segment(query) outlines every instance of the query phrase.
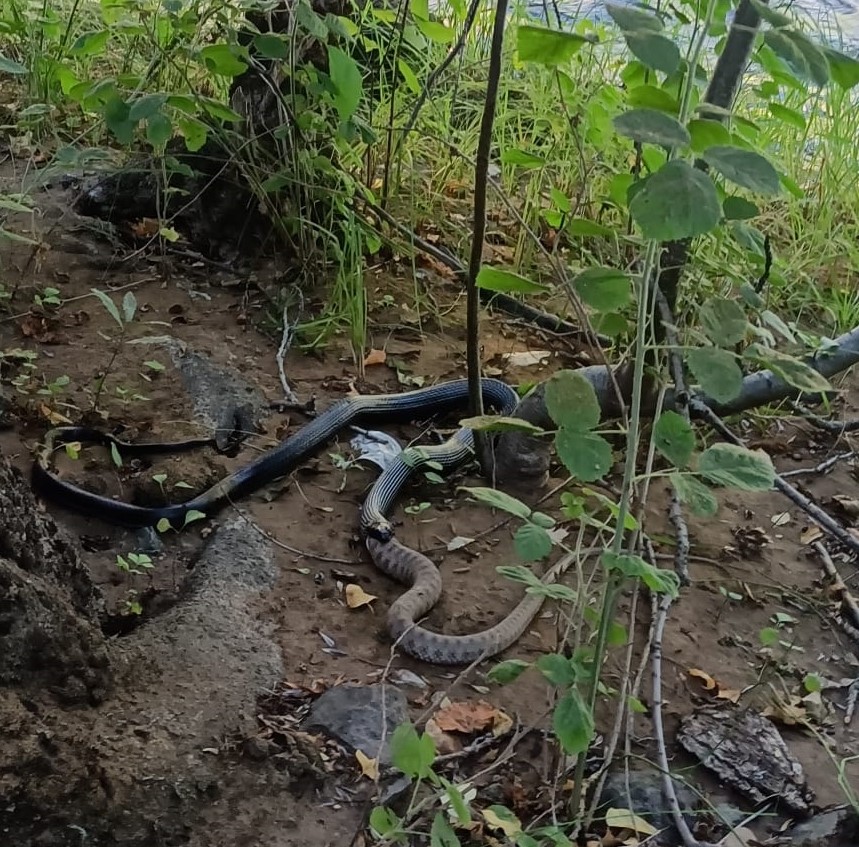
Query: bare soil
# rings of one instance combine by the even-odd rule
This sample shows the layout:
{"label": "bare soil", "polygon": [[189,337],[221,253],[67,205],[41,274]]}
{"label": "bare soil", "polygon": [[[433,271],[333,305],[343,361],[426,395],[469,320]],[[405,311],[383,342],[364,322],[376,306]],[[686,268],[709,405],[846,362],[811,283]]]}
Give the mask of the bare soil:
{"label": "bare soil", "polygon": [[[0,451],[26,472],[39,439],[60,417],[123,429],[123,437],[170,441],[200,431],[169,358],[156,346],[128,343],[116,347],[117,326],[89,291],[134,292],[140,309],[125,342],[170,334],[222,366],[234,368],[273,401],[282,398],[275,360],[278,339],[258,329],[268,305],[259,290],[278,278],[276,266],[259,275],[259,288],[199,262],[145,258],[104,268],[110,247],[81,247],[92,238],[79,230],[61,191],[50,191],[36,199],[44,214],[33,222],[11,221],[16,231],[38,238],[39,249],[0,240],[1,283],[12,298],[2,302],[0,353],[18,348],[36,353],[31,379],[6,389],[18,406],[13,426],[0,434]],[[663,685],[669,748],[675,767],[696,779],[714,801],[730,796],[690,762],[673,742],[677,722],[699,705],[742,690],[741,703],[762,708],[803,695],[802,680],[808,673],[835,680],[859,674],[848,640],[831,621],[832,599],[820,579],[820,567],[800,538],[809,520],[776,494],[756,495],[729,493],[712,521],[692,521],[692,584],[671,614],[664,649]],[[511,685],[486,689],[479,670],[464,678],[392,654],[384,632],[385,611],[400,589],[374,570],[358,542],[355,517],[374,474],[371,468],[339,468],[332,455],[350,456],[348,434],[282,484],[235,505],[250,534],[263,532],[276,544],[275,581],[244,609],[276,648],[287,682],[312,688],[341,680],[374,681],[387,666],[408,668],[426,678],[430,689],[410,694],[418,716],[434,691],[445,691],[452,700],[486,699],[526,724],[550,708],[550,690],[532,670]],[[224,739],[253,732],[256,690],[247,690],[235,703],[236,714],[216,714],[157,735],[158,743],[99,745],[98,766],[131,781],[157,770],[159,755],[175,770],[180,751],[225,758],[219,784],[186,834],[188,845],[346,845],[361,825],[367,783],[356,767],[335,777],[355,794],[336,793],[330,784],[296,793],[301,776],[278,786],[269,772]],[[416,288],[431,284],[437,310],[420,312],[409,265],[367,272],[371,347],[386,352],[386,361],[359,371],[345,337],[335,336],[313,353],[289,352],[285,372],[298,395],[324,408],[351,390],[390,392],[403,390],[402,378],[442,381],[463,374],[462,309],[454,286],[425,268]],[[466,502],[451,481],[442,486],[414,485],[401,505],[399,533],[405,542],[430,553],[444,573],[445,594],[427,623],[446,632],[463,633],[487,627],[516,604],[519,588],[495,575],[495,566],[514,562],[511,525],[499,526],[500,516]],[[117,556],[136,551],[134,535],[48,504],[47,508],[80,545],[93,578],[105,593],[115,640],[171,614],[211,525],[196,525],[168,538],[151,575],[131,576],[117,568]],[[145,502],[159,497],[151,477],[164,472],[170,496],[202,488],[305,423],[302,414],[274,415],[234,460],[206,451],[164,460],[133,475],[122,474],[97,452],[65,468],[73,478],[97,491]],[[574,367],[584,361],[572,345],[493,315],[485,319],[484,362],[510,382],[537,382],[559,367]],[[755,419],[744,433],[772,454],[780,470],[812,466],[850,444],[815,432],[801,421]],[[802,764],[820,806],[844,801],[832,759],[817,737],[801,727],[781,724],[784,737]],[[64,714],[72,768],[92,760],[92,727],[103,727],[116,703],[133,701],[141,676],[131,672],[113,702]],[[843,692],[824,691],[815,723],[831,742],[836,760],[859,753],[855,728],[843,725]],[[194,652],[193,679],[211,687],[240,670],[211,637]],[[559,628],[551,607],[508,654],[528,661],[556,648]],[[800,478],[819,503],[857,491],[853,464],[842,461],[828,474]],[[646,525],[665,554],[673,551],[658,481]],[[757,634],[783,614],[785,648],[763,653]],[[636,717],[634,755],[652,759],[652,726],[647,716]],[[540,745],[519,750],[519,767],[542,776],[545,751]],[[348,609],[342,587],[351,581],[378,598],[370,606]],[[505,354],[551,350],[543,364],[512,367]],[[845,381],[845,416],[859,407],[859,385],[853,376]],[[188,694],[176,678],[164,680],[163,705]],[[64,305],[38,307],[33,299],[50,287],[58,288]],[[599,730],[610,730],[615,708],[608,698],[600,702]],[[736,534],[756,527],[767,536],[758,550]],[[617,683],[623,648],[614,648],[609,683]],[[477,540],[464,549],[448,552],[447,544],[458,535]],[[33,716],[0,714],[0,726],[33,720]],[[843,577],[855,585],[856,566],[841,563]],[[555,498],[540,506],[563,522]],[[693,668],[708,674],[718,687],[708,690]],[[129,615],[126,602],[141,601],[143,615]],[[859,785],[859,762],[852,762],[847,777]],[[647,609],[633,636],[645,638]],[[27,371],[8,364],[6,381]],[[393,432],[403,439],[419,434],[412,428]],[[143,363],[155,360],[166,366],[158,373]],[[797,706],[809,715],[818,707],[805,701]],[[650,702],[648,675],[639,698]],[[7,174],[6,190],[15,190],[16,174]]]}

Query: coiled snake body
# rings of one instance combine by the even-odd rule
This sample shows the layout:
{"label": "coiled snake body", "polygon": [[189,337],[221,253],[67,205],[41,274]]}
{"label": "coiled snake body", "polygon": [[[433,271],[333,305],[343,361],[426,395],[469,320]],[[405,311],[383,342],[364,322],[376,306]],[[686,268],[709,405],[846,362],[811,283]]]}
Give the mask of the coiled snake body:
{"label": "coiled snake body", "polygon": [[[61,427],[48,432],[33,465],[32,478],[35,491],[61,505],[119,525],[131,527],[151,527],[166,519],[174,528],[181,529],[191,511],[210,516],[227,504],[291,472],[345,427],[381,421],[405,422],[462,408],[468,399],[467,380],[458,380],[397,395],[367,395],[341,400],[278,446],[185,503],[151,507],[135,506],[87,491],[59,478],[51,467],[54,451],[70,443],[99,444],[129,455],[149,455],[182,451],[213,444],[215,439],[195,439],[167,443],[129,444],[98,430],[85,427]],[[407,449],[378,477],[362,507],[360,517],[362,536],[373,560],[378,569],[410,587],[392,606],[388,615],[388,629],[405,653],[434,664],[459,665],[494,655],[515,643],[542,606],[543,594],[528,593],[515,609],[495,626],[482,632],[460,636],[442,635],[417,626],[416,622],[437,603],[443,589],[439,571],[428,558],[397,541],[387,516],[407,481],[420,466],[432,461],[448,472],[463,464],[474,454],[474,432],[463,427],[442,445]],[[512,412],[519,400],[513,389],[498,380],[482,380],[483,402],[503,415]]]}

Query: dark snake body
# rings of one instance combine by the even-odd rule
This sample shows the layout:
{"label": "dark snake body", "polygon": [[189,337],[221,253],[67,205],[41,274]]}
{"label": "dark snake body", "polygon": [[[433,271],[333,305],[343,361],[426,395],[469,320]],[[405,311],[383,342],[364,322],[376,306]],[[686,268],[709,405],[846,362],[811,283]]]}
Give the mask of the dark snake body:
{"label": "dark snake body", "polygon": [[[278,446],[185,503],[144,508],[92,493],[60,479],[52,469],[53,452],[71,443],[96,444],[115,449],[122,455],[142,456],[182,451],[213,445],[215,439],[195,439],[167,443],[129,444],[98,430],[85,427],[63,427],[49,431],[33,465],[32,478],[35,491],[67,508],[127,527],[151,527],[166,519],[175,529],[182,529],[191,511],[211,516],[228,504],[291,472],[347,426],[364,426],[376,422],[407,422],[460,409],[468,402],[467,380],[458,380],[397,395],[367,395],[341,400]],[[442,583],[438,569],[428,558],[396,541],[387,515],[408,479],[426,462],[438,463],[445,472],[455,469],[474,455],[474,432],[464,427],[442,445],[406,449],[378,478],[361,508],[361,530],[373,561],[381,571],[412,587],[392,605],[388,618],[389,631],[405,652],[430,663],[455,665],[494,655],[517,641],[544,602],[541,594],[530,594],[500,623],[485,632],[462,636],[446,636],[417,627],[414,623],[435,605],[441,595]],[[511,414],[519,399],[514,390],[498,380],[482,380],[484,404],[505,416]]]}

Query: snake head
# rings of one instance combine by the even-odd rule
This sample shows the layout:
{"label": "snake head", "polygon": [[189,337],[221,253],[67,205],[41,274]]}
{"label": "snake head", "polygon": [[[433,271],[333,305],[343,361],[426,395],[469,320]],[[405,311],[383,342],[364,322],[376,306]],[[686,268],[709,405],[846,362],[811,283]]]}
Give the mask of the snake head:
{"label": "snake head", "polygon": [[385,520],[385,522],[379,521],[364,527],[364,532],[367,537],[371,537],[381,542],[385,543],[389,541],[393,538],[394,534],[393,526]]}

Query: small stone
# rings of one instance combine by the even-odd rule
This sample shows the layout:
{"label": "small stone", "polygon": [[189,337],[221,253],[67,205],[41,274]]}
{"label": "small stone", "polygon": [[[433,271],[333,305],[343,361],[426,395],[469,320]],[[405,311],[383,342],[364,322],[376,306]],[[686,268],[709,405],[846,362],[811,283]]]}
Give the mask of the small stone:
{"label": "small stone", "polygon": [[304,729],[319,728],[353,750],[360,750],[370,758],[378,757],[381,764],[390,764],[390,737],[398,726],[408,721],[408,708],[406,698],[401,691],[389,685],[381,684],[368,686],[352,685],[339,685],[324,692],[313,705],[304,723]]}
{"label": "small stone", "polygon": [[790,847],[855,847],[859,842],[859,814],[848,808],[841,808],[822,812],[794,827],[785,834],[791,837]]}

